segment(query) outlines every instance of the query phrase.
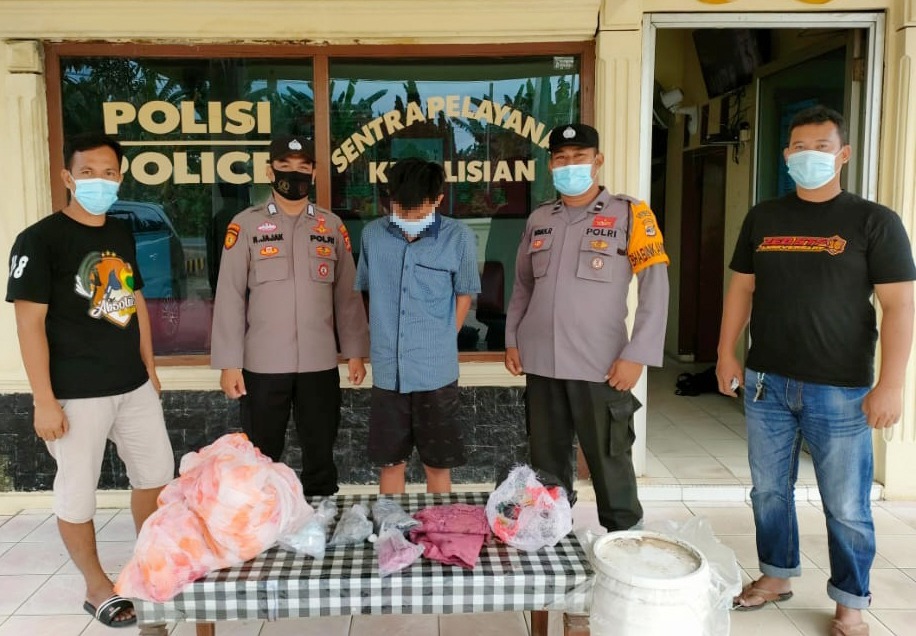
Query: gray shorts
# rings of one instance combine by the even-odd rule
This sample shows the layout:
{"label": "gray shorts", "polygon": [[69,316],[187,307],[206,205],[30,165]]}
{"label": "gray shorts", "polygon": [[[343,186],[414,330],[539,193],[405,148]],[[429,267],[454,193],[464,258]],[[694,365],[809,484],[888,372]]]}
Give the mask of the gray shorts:
{"label": "gray shorts", "polygon": [[151,382],[147,381],[144,385],[130,392],[112,396],[59,400],[69,424],[68,432],[57,440],[46,442],[49,451],[58,465],[53,489],[54,495],[53,511],[59,519],[72,523],[83,523],[92,520],[96,509],[96,495],[107,439],[116,445],[118,456],[124,461],[130,484],[134,489],[151,489],[163,486],[173,479],[175,468],[171,445],[165,426],[160,400]]}

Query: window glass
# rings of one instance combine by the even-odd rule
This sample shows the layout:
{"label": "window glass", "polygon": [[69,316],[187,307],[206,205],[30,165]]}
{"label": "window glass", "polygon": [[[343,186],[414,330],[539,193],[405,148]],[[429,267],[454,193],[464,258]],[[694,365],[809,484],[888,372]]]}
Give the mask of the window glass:
{"label": "window glass", "polygon": [[528,213],[541,202],[556,197],[547,167],[547,135],[553,126],[579,120],[580,104],[579,58],[574,56],[541,56],[537,57],[374,60],[332,60],[330,94],[332,207],[345,221],[353,240],[354,256],[358,256],[360,233],[365,223],[388,212],[384,185],[387,166],[401,158],[415,156],[443,163],[448,179],[441,213],[461,219],[471,227],[477,237],[482,289],[458,338],[461,351],[503,350],[505,314],[514,278],[516,250]]}
{"label": "window glass", "polygon": [[294,60],[61,57],[63,135],[103,130],[125,146],[124,179],[112,215],[129,221],[134,231],[140,270],[145,281],[144,295],[150,310],[155,354],[159,355],[209,353],[212,304],[225,228],[236,213],[267,198],[270,189],[264,172],[270,135],[289,133],[312,134],[314,108],[311,61]]}

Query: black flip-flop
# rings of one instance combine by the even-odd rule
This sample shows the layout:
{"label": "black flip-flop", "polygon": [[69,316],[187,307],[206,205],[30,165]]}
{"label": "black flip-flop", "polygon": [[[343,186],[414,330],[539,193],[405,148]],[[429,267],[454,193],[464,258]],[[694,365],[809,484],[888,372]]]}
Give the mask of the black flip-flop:
{"label": "black flip-flop", "polygon": [[127,620],[114,620],[117,616],[126,611],[134,609],[133,603],[129,600],[118,595],[114,595],[100,604],[97,608],[86,600],[82,608],[102,624],[114,628],[134,626],[137,622],[136,614]]}

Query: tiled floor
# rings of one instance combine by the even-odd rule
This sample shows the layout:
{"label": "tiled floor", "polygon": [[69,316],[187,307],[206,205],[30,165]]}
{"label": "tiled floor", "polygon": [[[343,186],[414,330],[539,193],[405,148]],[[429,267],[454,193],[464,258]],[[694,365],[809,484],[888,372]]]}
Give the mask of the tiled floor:
{"label": "tiled floor", "polygon": [[[694,486],[718,485],[742,492],[736,486],[744,486],[744,492],[750,485],[750,473],[747,461],[746,428],[741,401],[716,393],[708,393],[692,397],[674,394],[677,376],[683,372],[698,372],[709,366],[704,364],[693,365],[677,364],[667,361],[664,368],[650,370],[649,377],[647,427],[647,474],[642,483],[649,486],[678,484],[688,491]],[[815,485],[813,466],[809,456],[803,452],[800,460],[799,473],[800,499],[806,499],[807,487]]]}
{"label": "tiled floor", "polygon": [[[676,375],[687,368],[671,365],[650,375],[648,427],[648,474],[639,481],[647,520],[683,520],[697,514],[707,518],[720,540],[733,549],[746,580],[758,576],[752,512],[745,500],[749,486],[743,415],[737,402],[715,394],[681,398],[673,393]],[[67,556],[56,529],[56,522],[48,510],[29,510],[0,518],[0,636],[99,636],[113,633],[81,612],[84,589],[81,577]],[[826,635],[832,606],[824,591],[829,569],[823,516],[818,504],[810,458],[803,456],[800,470],[798,512],[804,575],[794,583],[795,598],[757,612],[730,614],[732,636]],[[376,636],[431,636],[523,636],[529,633],[528,617],[520,612],[492,615],[341,617],[289,621],[219,623],[218,636]],[[875,502],[873,506],[879,553],[872,570],[873,606],[867,614],[873,636],[916,635],[916,502]],[[105,570],[115,575],[130,557],[134,537],[132,519],[127,509],[100,510],[96,520],[100,556]],[[594,504],[581,500],[574,511],[577,529],[599,529]],[[172,636],[194,636],[193,624],[170,625]],[[551,614],[551,636],[561,634],[560,615]]]}

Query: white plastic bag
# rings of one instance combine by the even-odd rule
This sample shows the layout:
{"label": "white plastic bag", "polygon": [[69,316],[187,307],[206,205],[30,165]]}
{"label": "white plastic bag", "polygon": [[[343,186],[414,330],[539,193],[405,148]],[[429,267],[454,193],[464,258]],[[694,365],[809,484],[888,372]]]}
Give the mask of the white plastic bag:
{"label": "white plastic bag", "polygon": [[380,496],[375,502],[372,507],[372,514],[374,522],[375,531],[381,539],[382,533],[387,529],[392,528],[396,529],[402,533],[405,533],[414,527],[418,527],[421,523],[412,517],[393,499],[387,496]]}
{"label": "white plastic bag", "polygon": [[292,551],[306,554],[318,559],[323,559],[326,550],[327,540],[327,532],[337,513],[337,506],[331,499],[323,499],[318,505],[312,518],[297,532],[280,538],[278,542],[282,548]]}
{"label": "white plastic bag", "polygon": [[536,551],[548,546],[553,547],[572,530],[572,514],[565,490],[558,486],[545,487],[537,478],[533,470],[526,464],[514,468],[490,496],[486,506],[487,519],[494,534],[510,546],[525,551]]}
{"label": "white plastic bag", "polygon": [[373,524],[368,518],[368,509],[360,504],[354,504],[350,509],[345,511],[338,522],[328,547],[333,547],[358,544],[370,538],[373,533]]}

